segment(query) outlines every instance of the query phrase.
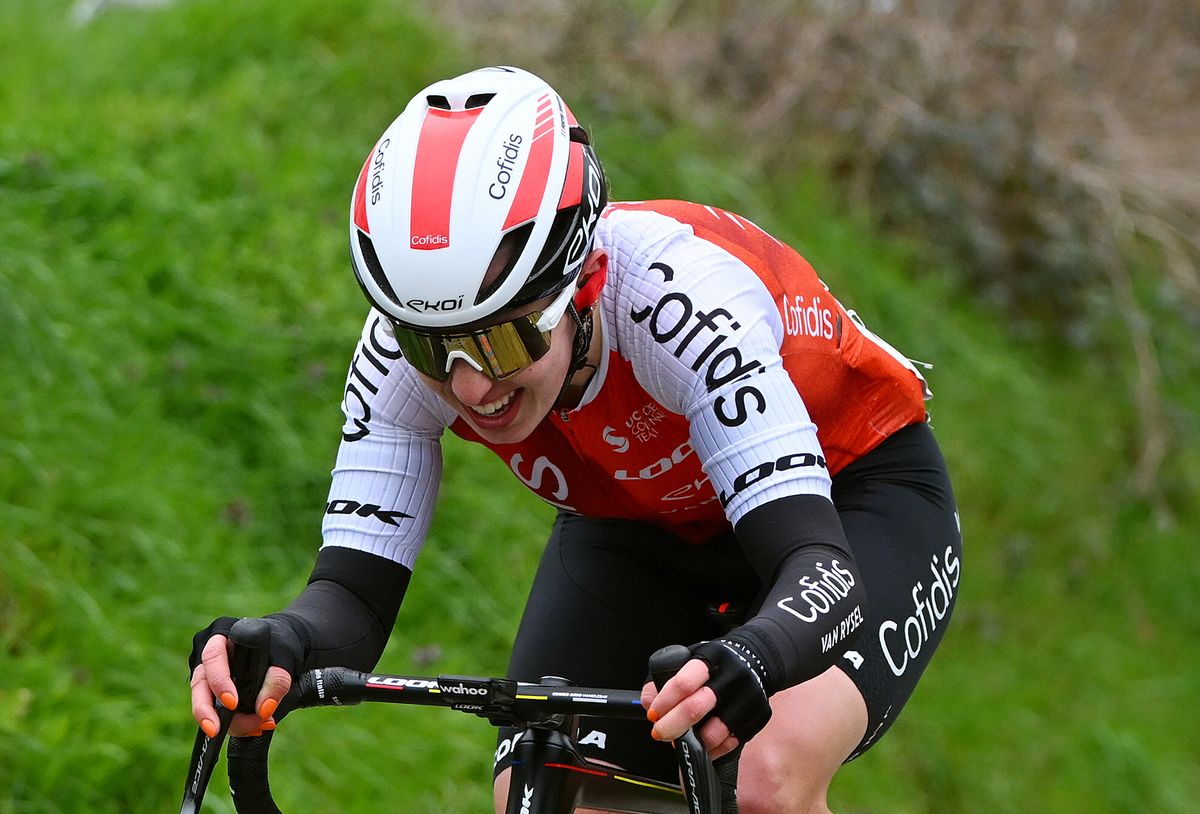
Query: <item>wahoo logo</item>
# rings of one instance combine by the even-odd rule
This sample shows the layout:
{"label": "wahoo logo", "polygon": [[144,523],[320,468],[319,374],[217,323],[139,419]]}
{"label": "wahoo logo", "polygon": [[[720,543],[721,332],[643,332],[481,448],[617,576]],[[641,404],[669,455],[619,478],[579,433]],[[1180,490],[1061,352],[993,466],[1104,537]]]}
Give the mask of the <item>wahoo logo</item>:
{"label": "wahoo logo", "polygon": [[532,808],[532,801],[534,790],[532,786],[525,785],[520,812],[520,814],[529,814]]}

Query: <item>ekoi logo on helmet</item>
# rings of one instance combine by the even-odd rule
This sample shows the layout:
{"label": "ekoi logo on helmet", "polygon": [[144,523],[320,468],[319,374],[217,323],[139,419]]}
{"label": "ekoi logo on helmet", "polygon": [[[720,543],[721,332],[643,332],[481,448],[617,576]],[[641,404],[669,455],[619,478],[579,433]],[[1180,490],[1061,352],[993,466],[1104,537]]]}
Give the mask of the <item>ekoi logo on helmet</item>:
{"label": "ekoi logo on helmet", "polygon": [[584,185],[581,196],[580,215],[577,226],[568,243],[566,265],[568,269],[580,263],[591,244],[597,222],[605,205],[606,197],[603,174],[593,151],[588,146],[581,146],[581,151],[584,167]]}
{"label": "ekoi logo on helmet", "polygon": [[436,311],[439,312],[444,312],[457,310],[463,308],[463,296],[461,295],[456,298],[450,298],[439,301],[430,301],[419,299],[409,299],[404,303],[404,307],[417,311],[424,312]]}

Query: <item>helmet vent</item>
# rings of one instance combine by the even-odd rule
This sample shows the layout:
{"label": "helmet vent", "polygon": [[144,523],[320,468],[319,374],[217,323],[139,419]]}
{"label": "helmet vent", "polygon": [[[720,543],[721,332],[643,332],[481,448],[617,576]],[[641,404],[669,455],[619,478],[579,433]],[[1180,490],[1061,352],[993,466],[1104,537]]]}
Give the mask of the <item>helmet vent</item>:
{"label": "helmet vent", "polygon": [[426,96],[426,101],[429,107],[444,110],[451,110],[451,105],[447,97],[440,95],[431,95]]}
{"label": "helmet vent", "polygon": [[[494,275],[494,279],[482,287],[475,300],[476,305],[486,300],[498,290],[509,276],[523,253],[535,224],[531,221],[508,232],[502,239],[494,254],[488,276]],[[502,266],[497,272],[498,259],[504,257]],[[512,302],[513,305],[524,304],[519,302]]]}
{"label": "helmet vent", "polygon": [[579,143],[585,145],[590,145],[590,139],[585,129],[577,124],[569,128],[569,140],[572,142]]}
{"label": "helmet vent", "polygon": [[[566,262],[566,253],[572,234],[581,214],[581,207],[572,207],[556,213],[542,251],[536,261],[528,283],[534,286],[546,286],[545,278],[552,280],[565,272]],[[524,290],[516,296],[528,295],[528,291]]]}
{"label": "helmet vent", "polygon": [[358,233],[359,247],[366,266],[372,278],[383,293],[392,302],[398,304],[399,300],[390,284],[374,249],[372,239],[359,229]]}
{"label": "helmet vent", "polygon": [[475,94],[468,97],[465,104],[465,108],[468,109],[483,107],[494,98],[495,93],[484,93],[482,94]]}

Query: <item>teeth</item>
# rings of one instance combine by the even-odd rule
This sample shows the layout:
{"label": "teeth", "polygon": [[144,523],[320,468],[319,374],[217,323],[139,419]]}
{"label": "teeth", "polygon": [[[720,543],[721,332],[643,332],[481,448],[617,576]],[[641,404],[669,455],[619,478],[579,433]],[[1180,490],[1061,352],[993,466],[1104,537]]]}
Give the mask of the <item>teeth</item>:
{"label": "teeth", "polygon": [[509,404],[515,393],[509,393],[500,399],[494,402],[477,406],[472,406],[471,409],[480,415],[489,416],[494,414],[500,411]]}

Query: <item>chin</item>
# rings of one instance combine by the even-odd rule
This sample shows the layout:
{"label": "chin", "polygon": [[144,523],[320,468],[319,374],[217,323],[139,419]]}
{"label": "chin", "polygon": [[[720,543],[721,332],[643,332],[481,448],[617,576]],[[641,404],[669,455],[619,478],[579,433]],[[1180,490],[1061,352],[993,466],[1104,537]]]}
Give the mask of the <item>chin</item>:
{"label": "chin", "polygon": [[475,426],[475,430],[484,440],[494,444],[515,444],[524,441],[532,432],[535,427],[514,426],[498,430],[486,429]]}

